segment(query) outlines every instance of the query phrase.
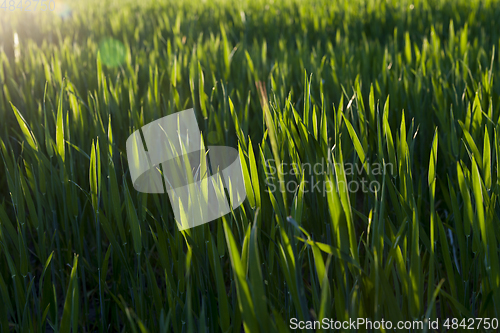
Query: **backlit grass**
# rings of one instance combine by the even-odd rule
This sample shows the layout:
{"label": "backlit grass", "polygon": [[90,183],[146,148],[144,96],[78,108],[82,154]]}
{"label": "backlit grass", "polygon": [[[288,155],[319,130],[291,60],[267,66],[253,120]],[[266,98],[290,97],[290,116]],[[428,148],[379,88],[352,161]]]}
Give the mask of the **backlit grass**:
{"label": "backlit grass", "polygon": [[[389,1],[235,1],[123,1],[68,2],[70,10],[48,13],[0,12],[0,293],[0,324],[2,332],[242,332],[289,331],[289,318],[305,320],[364,318],[389,321],[458,318],[496,318],[500,313],[499,208],[500,182],[500,86],[496,79],[500,71],[500,3],[496,1],[441,0]],[[238,147],[248,196],[244,204],[226,216],[207,224],[180,232],[176,226],[168,196],[138,193],[131,184],[125,147],[127,136],[155,119],[193,107],[206,144]],[[301,167],[267,178],[273,167],[319,163],[331,159],[336,172],[315,175],[317,181],[333,183],[335,190],[324,193],[307,191],[308,172]],[[340,184],[362,179],[379,182],[379,192],[350,191]],[[375,175],[366,169],[374,163],[391,164],[390,172]],[[352,175],[343,168],[348,162],[363,171]],[[291,190],[284,185],[293,181],[298,185]]]}

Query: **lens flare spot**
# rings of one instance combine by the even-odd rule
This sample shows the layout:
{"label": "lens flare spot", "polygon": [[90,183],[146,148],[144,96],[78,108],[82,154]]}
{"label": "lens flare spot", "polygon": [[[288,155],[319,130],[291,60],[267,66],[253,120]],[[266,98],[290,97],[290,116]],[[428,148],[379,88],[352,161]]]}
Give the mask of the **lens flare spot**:
{"label": "lens flare spot", "polygon": [[124,63],[126,56],[126,50],[124,45],[120,41],[111,38],[107,38],[100,42],[99,46],[99,50],[101,58],[102,63],[109,67],[117,67]]}
{"label": "lens flare spot", "polygon": [[65,19],[67,19],[71,17],[72,13],[71,7],[66,3],[59,1],[57,1],[53,7],[48,8],[64,20]]}

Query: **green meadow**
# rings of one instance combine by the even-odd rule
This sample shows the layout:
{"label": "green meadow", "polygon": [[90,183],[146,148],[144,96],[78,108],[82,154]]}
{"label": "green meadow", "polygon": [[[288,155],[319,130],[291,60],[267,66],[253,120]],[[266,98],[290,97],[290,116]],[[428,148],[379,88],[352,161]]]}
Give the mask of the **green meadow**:
{"label": "green meadow", "polygon": [[[294,332],[291,321],[354,320],[425,321],[424,329],[405,329],[400,332],[496,332],[500,313],[500,85],[500,2],[495,0],[381,0],[229,1],[217,0],[119,1],[103,0],[55,2],[55,10],[24,12],[15,0],[0,8],[0,332]],[[248,199],[231,213],[199,227],[178,230],[168,195],[140,193],[133,188],[127,159],[126,140],[135,131],[154,120],[193,107],[205,144],[238,148]],[[320,172],[306,168],[326,161],[331,165]],[[363,327],[357,332],[398,332],[396,328],[375,330]],[[437,331],[427,326],[428,319],[440,321]],[[357,331],[319,328],[303,331]]]}

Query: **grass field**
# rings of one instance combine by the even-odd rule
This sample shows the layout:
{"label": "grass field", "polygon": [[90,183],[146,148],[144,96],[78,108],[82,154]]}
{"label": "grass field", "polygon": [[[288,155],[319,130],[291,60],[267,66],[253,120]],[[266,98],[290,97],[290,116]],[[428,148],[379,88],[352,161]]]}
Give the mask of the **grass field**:
{"label": "grass field", "polygon": [[[290,319],[308,320],[365,318],[390,321],[440,319],[440,333],[447,318],[469,325],[471,318],[490,318],[491,326],[473,324],[476,331],[496,331],[493,318],[500,317],[500,202],[500,55],[500,1],[455,0],[243,1],[95,1],[56,3],[54,12],[0,9],[0,332],[291,332]],[[125,143],[130,134],[153,120],[193,107],[206,144],[239,148],[248,199],[230,214],[196,228],[178,231],[168,196],[141,193],[133,188],[128,167]],[[311,191],[307,166],[327,160],[332,161],[335,171],[314,173],[321,187],[333,183],[334,191]],[[377,190],[364,191],[343,185],[354,181],[378,184]],[[392,166],[377,174],[371,167],[375,164]],[[449,331],[471,331],[450,322]]]}

